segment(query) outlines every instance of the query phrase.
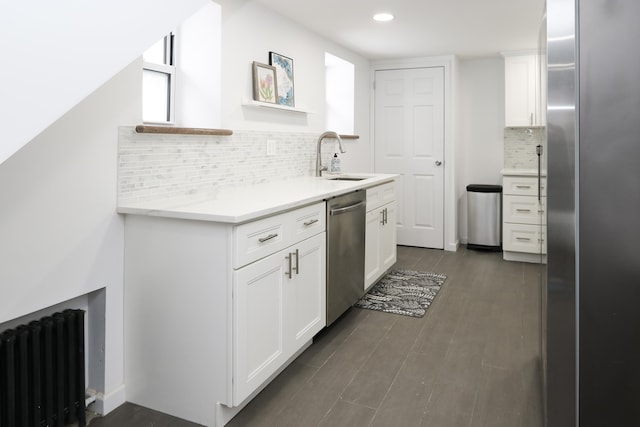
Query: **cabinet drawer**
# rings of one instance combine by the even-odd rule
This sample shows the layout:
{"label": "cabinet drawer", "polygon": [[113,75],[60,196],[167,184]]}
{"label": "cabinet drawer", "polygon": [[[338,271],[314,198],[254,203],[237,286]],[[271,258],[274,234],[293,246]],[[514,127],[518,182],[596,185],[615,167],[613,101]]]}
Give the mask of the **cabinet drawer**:
{"label": "cabinet drawer", "polygon": [[291,212],[294,222],[293,234],[295,243],[301,241],[326,230],[326,207],[325,203],[320,203],[308,207],[296,210]]}
{"label": "cabinet drawer", "polygon": [[366,195],[367,203],[366,210],[367,212],[377,208],[396,199],[395,194],[395,182],[390,182],[384,184],[366,189]]}
{"label": "cabinet drawer", "polygon": [[543,254],[546,254],[546,227],[542,227],[537,225],[503,223],[503,249],[506,251],[521,252],[538,254],[541,249]]}
{"label": "cabinet drawer", "polygon": [[234,227],[233,246],[234,255],[233,260],[233,267],[236,269],[276,252],[325,230],[325,203],[322,202],[308,206],[254,221]]}
{"label": "cabinet drawer", "polygon": [[539,203],[537,197],[529,196],[518,196],[508,195],[503,197],[503,218],[504,222],[528,224],[546,224],[546,217],[545,213],[546,207],[546,197],[543,197]]}
{"label": "cabinet drawer", "polygon": [[[536,177],[527,177],[505,176],[503,179],[503,195],[536,196],[537,198],[538,194],[537,184],[538,180]],[[546,197],[546,177],[541,177],[541,195]]]}

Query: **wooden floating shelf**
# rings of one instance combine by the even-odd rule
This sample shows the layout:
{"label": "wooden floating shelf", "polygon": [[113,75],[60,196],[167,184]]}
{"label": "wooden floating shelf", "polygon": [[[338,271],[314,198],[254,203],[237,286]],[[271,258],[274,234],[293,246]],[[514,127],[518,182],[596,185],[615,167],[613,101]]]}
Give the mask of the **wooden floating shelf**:
{"label": "wooden floating shelf", "polygon": [[226,136],[233,135],[233,131],[225,129],[199,128],[178,127],[168,126],[137,125],[135,129],[137,133],[171,134],[194,135],[203,135]]}
{"label": "wooden floating shelf", "polygon": [[311,112],[302,108],[296,107],[291,107],[283,105],[252,100],[246,99],[242,101],[242,105],[252,107],[269,108],[273,109],[293,112],[298,113],[311,114]]}

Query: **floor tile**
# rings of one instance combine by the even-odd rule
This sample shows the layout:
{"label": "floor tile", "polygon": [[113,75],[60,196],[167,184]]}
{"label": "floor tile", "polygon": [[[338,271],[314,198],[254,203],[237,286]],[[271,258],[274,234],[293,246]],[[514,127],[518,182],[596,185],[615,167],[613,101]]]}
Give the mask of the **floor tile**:
{"label": "floor tile", "polygon": [[320,421],[319,426],[334,427],[368,427],[375,413],[374,409],[364,406],[338,400],[335,405],[331,408],[330,412]]}

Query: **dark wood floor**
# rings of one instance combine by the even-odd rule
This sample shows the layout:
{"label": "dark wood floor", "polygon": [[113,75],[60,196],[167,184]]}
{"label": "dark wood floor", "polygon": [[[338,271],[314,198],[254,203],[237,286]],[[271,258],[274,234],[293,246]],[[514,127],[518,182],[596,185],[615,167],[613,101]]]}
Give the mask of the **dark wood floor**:
{"label": "dark wood floor", "polygon": [[[470,251],[462,248],[456,253],[399,246],[397,267],[447,274],[448,278],[425,316],[419,319],[354,308],[317,337],[313,345],[294,362],[230,422],[229,426],[357,426],[510,427],[542,427],[541,390],[539,380],[539,292],[538,273],[536,265],[502,261],[501,254]],[[193,424],[127,403],[106,417],[93,419],[91,427],[163,426],[187,427]]]}

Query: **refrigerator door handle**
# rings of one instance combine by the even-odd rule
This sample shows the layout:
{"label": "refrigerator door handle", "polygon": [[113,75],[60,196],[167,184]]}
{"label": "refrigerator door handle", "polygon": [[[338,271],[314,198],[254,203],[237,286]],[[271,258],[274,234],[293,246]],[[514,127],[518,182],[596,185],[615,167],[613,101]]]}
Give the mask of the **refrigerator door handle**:
{"label": "refrigerator door handle", "polygon": [[538,181],[538,201],[541,202],[541,166],[542,146],[543,145],[539,144],[536,147],[536,153],[538,157],[537,162],[538,160],[538,171],[537,175]]}

